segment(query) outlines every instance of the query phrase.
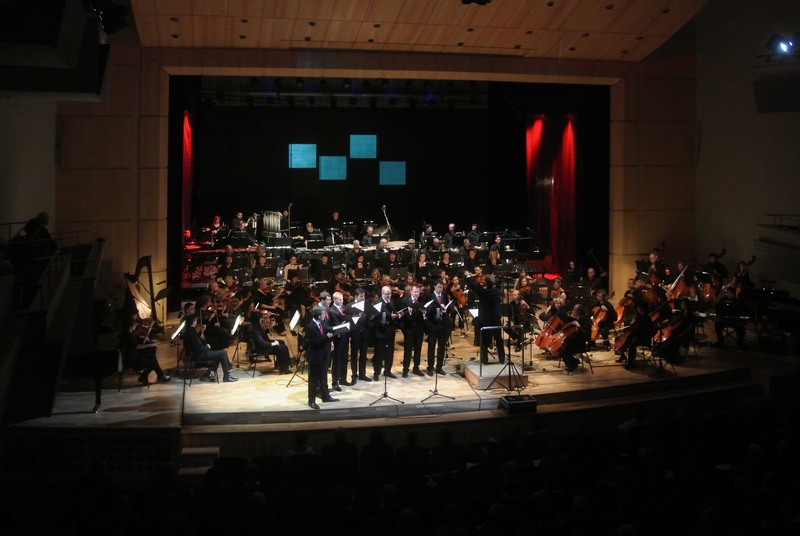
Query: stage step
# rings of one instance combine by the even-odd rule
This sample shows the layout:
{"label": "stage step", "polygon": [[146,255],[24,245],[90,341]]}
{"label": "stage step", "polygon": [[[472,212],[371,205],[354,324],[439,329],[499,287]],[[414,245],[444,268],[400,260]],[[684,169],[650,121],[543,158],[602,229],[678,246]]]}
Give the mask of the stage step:
{"label": "stage step", "polygon": [[214,464],[215,460],[220,457],[220,447],[205,446],[203,447],[185,447],[181,449],[178,476],[189,483],[201,483],[207,472]]}
{"label": "stage step", "polygon": [[470,361],[463,364],[463,374],[472,387],[478,390],[494,389],[521,388],[525,388],[528,384],[528,375],[518,365],[506,365],[497,363],[485,364],[481,367],[479,362]]}

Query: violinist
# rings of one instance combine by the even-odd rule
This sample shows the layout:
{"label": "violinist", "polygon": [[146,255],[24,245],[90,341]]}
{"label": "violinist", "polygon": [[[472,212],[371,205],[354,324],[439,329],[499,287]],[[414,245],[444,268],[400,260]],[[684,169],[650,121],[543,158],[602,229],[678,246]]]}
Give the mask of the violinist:
{"label": "violinist", "polygon": [[422,345],[424,336],[425,320],[425,308],[423,304],[420,300],[420,287],[417,285],[412,285],[410,289],[410,295],[402,298],[400,303],[400,307],[406,310],[401,322],[404,337],[403,346],[404,350],[403,363],[403,377],[407,379],[413,356],[413,374],[423,377],[424,373],[420,369]]}
{"label": "violinist", "polygon": [[119,348],[122,354],[124,364],[135,370],[143,370],[138,379],[139,383],[146,385],[150,384],[148,378],[151,371],[155,371],[159,382],[165,383],[171,381],[171,376],[165,375],[158,362],[155,344],[150,341],[147,336],[141,337],[135,333],[137,326],[137,321],[131,318],[126,320],[124,329],[119,336]]}
{"label": "violinist", "polygon": [[[250,315],[250,326],[248,334],[249,339],[257,352],[266,354],[264,356],[274,355],[276,360],[276,369],[281,374],[290,374],[290,361],[289,350],[285,343],[271,337],[270,334],[275,325],[275,319],[268,313],[263,313],[253,309]],[[250,363],[255,363],[255,356],[249,356]]]}
{"label": "violinist", "polygon": [[519,291],[522,295],[529,294],[532,290],[532,283],[526,272],[524,268],[521,268],[518,272],[518,277],[514,283],[513,290]]}
{"label": "violinist", "polygon": [[[225,320],[219,313],[216,303],[211,295],[204,294],[197,300],[196,305],[197,311],[205,328],[205,340],[210,346],[211,350],[222,350],[230,346],[231,342],[231,336],[229,331],[222,326]],[[211,287],[215,286],[217,282],[212,282]]]}
{"label": "violinist", "polygon": [[298,275],[294,274],[284,286],[283,290],[284,304],[287,315],[293,316],[296,310],[300,313],[302,319],[306,318],[306,308],[310,305],[311,299],[310,293],[308,289],[304,287]]}
{"label": "violinist", "polygon": [[555,278],[552,283],[552,288],[549,294],[549,299],[552,300],[558,298],[562,300],[563,302],[567,302],[568,296],[566,292],[562,286],[562,280],[559,278]]}
{"label": "violinist", "polygon": [[574,355],[585,351],[587,342],[590,340],[592,323],[583,313],[583,307],[579,304],[575,304],[569,312],[570,321],[563,326],[561,331],[571,330],[576,329],[575,333],[565,339],[563,352],[560,355],[565,365],[565,371],[569,373],[575,370],[580,362]]}
{"label": "violinist", "polygon": [[282,334],[285,329],[284,323],[285,321],[285,310],[275,304],[269,279],[261,279],[259,282],[259,288],[253,292],[253,299],[256,309],[262,312],[266,311],[275,315],[276,323],[275,330],[278,334]]}
{"label": "violinist", "polygon": [[[626,363],[625,368],[631,371],[635,366],[635,362],[637,347],[642,346],[650,346],[653,324],[649,314],[646,302],[637,302],[636,307],[637,311],[636,316],[632,324],[617,336],[617,341],[615,341],[615,349],[621,356],[615,361],[618,363]],[[628,355],[625,355],[626,350]]]}
{"label": "violinist", "polygon": [[371,278],[370,283],[367,287],[367,292],[369,296],[375,294],[380,295],[382,286],[381,279],[382,278],[380,270],[378,268],[374,268],[371,273]]}
{"label": "violinist", "polygon": [[466,338],[464,316],[466,313],[466,297],[464,294],[464,289],[461,287],[459,278],[455,275],[450,281],[450,283],[447,288],[447,293],[450,299],[455,302],[454,306],[451,306],[451,316],[455,322],[457,317],[458,326],[460,331],[459,338]]}
{"label": "violinist", "polygon": [[[598,335],[602,337],[605,351],[611,351],[611,344],[609,338],[609,332],[617,319],[617,314],[615,308],[607,301],[607,290],[601,289],[596,292],[594,297],[589,303],[589,309],[591,312],[592,322],[597,329]],[[594,346],[594,341],[590,341],[590,345]]]}

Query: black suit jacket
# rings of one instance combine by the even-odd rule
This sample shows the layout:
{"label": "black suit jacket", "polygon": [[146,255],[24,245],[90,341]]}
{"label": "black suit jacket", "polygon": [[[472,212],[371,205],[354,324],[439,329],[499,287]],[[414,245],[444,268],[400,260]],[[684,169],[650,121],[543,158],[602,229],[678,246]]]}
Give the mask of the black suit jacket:
{"label": "black suit jacket", "polygon": [[495,326],[500,325],[500,321],[501,313],[500,309],[501,295],[500,290],[495,287],[489,288],[485,288],[470,277],[465,282],[469,289],[474,292],[480,300],[478,318],[481,326]]}
{"label": "black suit jacket", "polygon": [[390,339],[394,336],[394,332],[396,328],[396,320],[391,318],[391,314],[398,312],[392,300],[387,303],[381,298],[378,303],[382,303],[381,310],[375,317],[373,320],[374,335],[376,339],[383,340]]}
{"label": "black suit jacket", "polygon": [[444,327],[449,320],[449,318],[446,313],[442,310],[442,306],[447,306],[449,299],[447,295],[443,292],[441,296],[443,301],[440,305],[434,292],[426,297],[426,303],[432,301],[427,308],[425,318],[425,326],[430,331],[439,331]]}
{"label": "black suit jacket", "polygon": [[[324,364],[330,355],[330,347],[331,339],[327,337],[327,330],[324,324],[319,325],[313,321],[307,325],[305,332],[305,336],[308,346],[308,362],[315,365]],[[324,331],[321,333],[319,327],[321,325]]]}

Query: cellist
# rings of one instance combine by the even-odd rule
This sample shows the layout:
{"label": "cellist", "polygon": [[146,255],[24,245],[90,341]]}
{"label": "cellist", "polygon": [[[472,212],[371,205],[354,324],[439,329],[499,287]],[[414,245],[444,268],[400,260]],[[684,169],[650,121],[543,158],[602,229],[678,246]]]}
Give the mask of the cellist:
{"label": "cellist", "polygon": [[[615,344],[615,350],[621,355],[615,362],[622,363],[626,363],[625,368],[631,370],[635,365],[636,350],[638,346],[650,346],[650,342],[652,334],[652,321],[648,312],[648,308],[646,302],[636,302],[637,314],[632,324],[618,335]],[[625,350],[628,354],[626,358]]]}
{"label": "cellist", "polygon": [[[589,301],[589,309],[591,312],[592,325],[596,326],[597,334],[602,337],[604,349],[607,351],[611,350],[611,346],[609,338],[609,332],[618,318],[615,308],[607,301],[607,291],[604,289],[599,289],[595,294],[594,298]],[[592,334],[594,339],[597,338],[593,329]],[[594,346],[595,343],[593,339],[589,346]]]}
{"label": "cellist", "polygon": [[574,354],[585,351],[587,342],[590,340],[592,323],[583,313],[583,306],[577,303],[570,311],[569,316],[571,321],[563,327],[561,331],[565,332],[569,330],[575,332],[565,338],[563,350],[560,356],[564,362],[566,373],[574,371],[579,363],[579,361]]}

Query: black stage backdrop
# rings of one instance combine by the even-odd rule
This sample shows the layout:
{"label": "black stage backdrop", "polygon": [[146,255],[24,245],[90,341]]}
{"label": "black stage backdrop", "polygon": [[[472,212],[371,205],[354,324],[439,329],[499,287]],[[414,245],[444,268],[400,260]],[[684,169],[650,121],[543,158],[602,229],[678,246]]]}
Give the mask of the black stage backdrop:
{"label": "black stage backdrop", "polygon": [[[441,235],[450,221],[461,231],[475,221],[485,230],[533,228],[536,217],[526,211],[528,196],[525,173],[525,135],[527,114],[543,113],[557,121],[569,114],[574,114],[577,152],[576,173],[576,259],[585,266],[593,263],[588,253],[591,248],[602,264],[607,264],[609,212],[609,89],[602,86],[490,83],[487,109],[428,109],[423,102],[416,108],[362,108],[340,103],[338,107],[281,107],[209,106],[199,103],[200,77],[171,77],[170,126],[170,234],[181,233],[180,144],[184,111],[188,109],[193,119],[194,155],[192,214],[196,227],[206,227],[215,213],[228,222],[237,210],[247,215],[263,211],[282,211],[292,204],[292,220],[324,227],[333,209],[340,211],[340,220],[358,223],[373,219],[378,226],[385,224],[381,206],[386,205],[388,218],[402,241],[420,233],[423,222],[430,222]],[[348,156],[350,134],[373,134],[377,136],[377,160],[348,160],[346,181],[319,181],[319,169],[288,169],[289,143],[316,143],[318,156]],[[406,161],[406,186],[381,186],[377,183],[379,161]],[[179,262],[179,249],[169,256]],[[537,245],[546,246],[550,241],[539,239]]]}

